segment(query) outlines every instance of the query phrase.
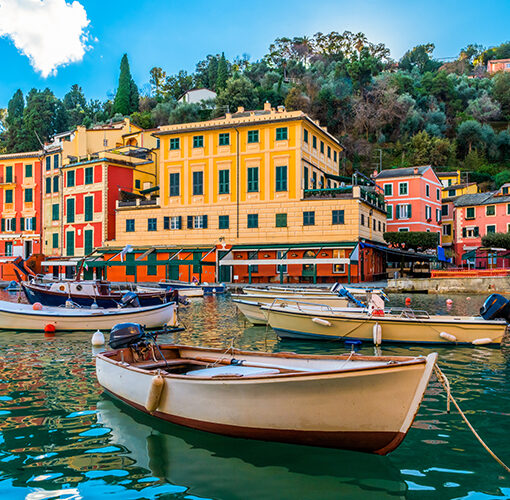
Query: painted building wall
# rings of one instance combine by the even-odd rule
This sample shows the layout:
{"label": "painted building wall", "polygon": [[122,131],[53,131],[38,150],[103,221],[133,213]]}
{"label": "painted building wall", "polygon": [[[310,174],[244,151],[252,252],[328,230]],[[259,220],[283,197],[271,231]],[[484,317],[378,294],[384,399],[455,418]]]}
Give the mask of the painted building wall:
{"label": "painted building wall", "polygon": [[488,61],[487,71],[491,74],[495,73],[499,71],[503,71],[507,72],[510,71],[510,59],[501,59],[499,60],[494,60]]}

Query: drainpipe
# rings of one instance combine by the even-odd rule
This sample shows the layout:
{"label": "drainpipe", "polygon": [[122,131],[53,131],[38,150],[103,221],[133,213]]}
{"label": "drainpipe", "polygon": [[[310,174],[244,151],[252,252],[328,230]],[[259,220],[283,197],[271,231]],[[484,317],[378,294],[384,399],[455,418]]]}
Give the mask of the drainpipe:
{"label": "drainpipe", "polygon": [[235,126],[234,128],[236,131],[236,191],[236,208],[237,212],[236,221],[236,236],[239,240],[239,228],[240,206],[240,153],[239,149],[240,141],[240,136],[239,131]]}

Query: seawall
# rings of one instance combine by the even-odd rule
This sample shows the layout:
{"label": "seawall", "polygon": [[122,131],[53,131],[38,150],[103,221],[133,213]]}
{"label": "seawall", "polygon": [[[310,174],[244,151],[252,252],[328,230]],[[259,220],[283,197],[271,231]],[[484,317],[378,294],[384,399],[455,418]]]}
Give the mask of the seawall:
{"label": "seawall", "polygon": [[454,278],[407,278],[389,279],[387,286],[386,291],[392,293],[409,292],[420,293],[434,293],[438,294],[449,293],[490,293],[494,292],[505,293],[510,293],[510,277],[476,277]]}

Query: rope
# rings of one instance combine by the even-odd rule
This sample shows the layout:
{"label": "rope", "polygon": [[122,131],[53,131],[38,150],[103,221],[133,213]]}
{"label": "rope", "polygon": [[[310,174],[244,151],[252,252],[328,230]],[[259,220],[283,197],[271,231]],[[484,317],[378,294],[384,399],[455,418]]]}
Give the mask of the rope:
{"label": "rope", "polygon": [[447,393],[447,400],[448,398],[447,409],[449,413],[449,403],[450,399],[454,405],[464,421],[476,438],[484,448],[493,458],[497,462],[508,472],[510,473],[510,469],[488,446],[479,435],[471,424],[453,396],[451,395],[450,386],[449,382],[446,376],[436,364],[434,367],[434,369],[436,376],[445,389]]}

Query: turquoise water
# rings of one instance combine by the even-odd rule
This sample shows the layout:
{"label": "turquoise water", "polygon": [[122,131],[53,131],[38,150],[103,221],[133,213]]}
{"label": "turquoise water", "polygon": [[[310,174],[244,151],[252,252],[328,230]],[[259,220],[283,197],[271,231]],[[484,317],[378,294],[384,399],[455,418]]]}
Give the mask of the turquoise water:
{"label": "turquoise water", "polygon": [[[38,333],[0,332],[0,498],[37,500],[51,498],[75,499],[101,498],[116,495],[123,499],[154,498],[183,499],[325,499],[445,498],[493,499],[510,498],[510,477],[480,446],[454,410],[448,415],[443,390],[435,380],[431,382],[412,428],[401,446],[389,456],[382,457],[358,453],[227,438],[163,423],[132,410],[102,394],[94,374],[94,353],[88,334],[62,334],[49,339]],[[391,346],[381,348],[384,354],[407,355],[439,351],[441,369],[449,376],[454,395],[475,427],[493,450],[504,460],[510,462],[509,434],[510,430],[510,351],[504,348],[433,348]],[[228,298],[208,298],[195,301],[179,314],[189,329],[175,336],[179,343],[226,347],[234,340],[236,346],[249,349],[286,350],[307,353],[344,353],[346,347],[336,342],[280,342],[269,329],[246,326]],[[444,296],[412,295],[413,307],[447,313]],[[452,312],[474,314],[478,309],[484,297],[453,296]],[[391,299],[393,305],[403,305],[404,296],[393,295]],[[366,346],[360,352],[372,354],[375,348]]]}

